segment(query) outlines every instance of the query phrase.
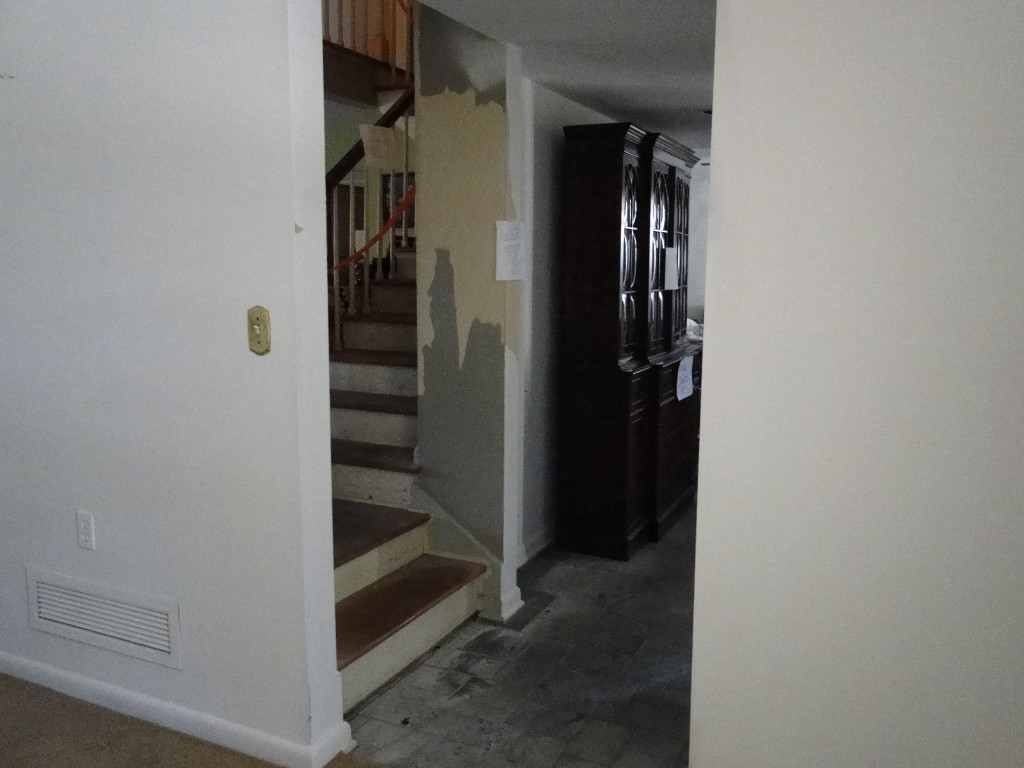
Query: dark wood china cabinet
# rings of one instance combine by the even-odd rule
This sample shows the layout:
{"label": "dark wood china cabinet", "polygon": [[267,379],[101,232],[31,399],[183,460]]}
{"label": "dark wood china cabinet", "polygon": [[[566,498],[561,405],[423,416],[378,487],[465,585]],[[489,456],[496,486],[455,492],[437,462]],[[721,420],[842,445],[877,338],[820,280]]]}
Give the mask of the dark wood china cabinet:
{"label": "dark wood china cabinet", "polygon": [[563,191],[564,238],[560,262],[561,310],[559,349],[558,495],[560,544],[572,550],[624,559],[647,537],[651,490],[647,477],[650,434],[647,413],[649,363],[645,359],[648,282],[644,235],[640,230],[647,198],[642,193],[641,145],[647,133],[630,124],[566,127]]}
{"label": "dark wood china cabinet", "polygon": [[563,246],[560,261],[561,320],[559,330],[558,399],[558,531],[561,546],[590,554],[625,559],[644,542],[660,534],[682,506],[696,476],[696,395],[678,403],[675,399],[675,374],[680,360],[695,351],[685,338],[689,170],[696,158],[680,144],[627,123],[566,127],[563,191]]}
{"label": "dark wood china cabinet", "polygon": [[649,377],[650,428],[653,507],[650,516],[650,533],[656,540],[688,505],[696,491],[699,418],[699,391],[681,401],[676,399],[676,379],[679,364],[686,358],[695,356],[699,375],[701,346],[686,339],[687,283],[689,260],[689,201],[691,170],[698,160],[688,148],[664,135],[648,134],[642,145],[643,188],[649,200],[647,221],[648,245],[646,251],[649,267],[646,356],[652,367]]}

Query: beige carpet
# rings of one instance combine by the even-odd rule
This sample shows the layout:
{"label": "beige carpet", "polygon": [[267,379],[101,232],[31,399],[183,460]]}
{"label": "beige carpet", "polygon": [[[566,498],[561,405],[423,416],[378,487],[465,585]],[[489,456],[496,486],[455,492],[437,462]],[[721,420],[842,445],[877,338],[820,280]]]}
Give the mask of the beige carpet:
{"label": "beige carpet", "polygon": [[[272,768],[269,763],[133,718],[111,711],[5,675],[0,675],[0,768]],[[342,754],[329,764],[329,768],[370,768],[371,764]]]}

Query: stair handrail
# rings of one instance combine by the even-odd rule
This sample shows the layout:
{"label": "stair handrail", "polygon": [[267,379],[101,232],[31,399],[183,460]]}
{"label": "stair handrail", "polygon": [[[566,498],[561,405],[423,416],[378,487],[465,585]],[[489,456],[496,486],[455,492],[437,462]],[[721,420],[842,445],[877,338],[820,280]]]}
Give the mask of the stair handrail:
{"label": "stair handrail", "polygon": [[[329,193],[351,173],[365,156],[365,149],[362,139],[359,139],[326,174],[326,186]],[[373,125],[380,127],[394,127],[401,118],[411,111],[415,98],[415,88],[407,88],[395,102]]]}
{"label": "stair handrail", "polygon": [[401,221],[402,216],[415,200],[416,189],[414,186],[409,188],[407,193],[397,206],[389,219],[371,239],[361,248],[332,266],[328,270],[329,275],[338,271],[343,267],[355,262],[364,255],[386,235]]}
{"label": "stair handrail", "polygon": [[[331,284],[332,332],[332,348],[343,349],[342,314],[354,315],[360,310],[371,311],[371,277],[375,274],[394,280],[398,272],[398,259],[414,238],[412,206],[416,192],[410,172],[410,118],[414,110],[415,88],[406,89],[375,123],[376,127],[393,128],[404,115],[406,122],[404,136],[404,160],[391,165],[389,174],[382,168],[367,168],[365,146],[360,138],[325,176],[326,187],[329,275]],[[342,236],[344,215],[337,207],[346,186],[348,193],[348,237]],[[368,242],[357,248],[356,231],[377,228],[381,230]],[[361,226],[357,229],[357,201],[362,198]],[[357,172],[360,163],[364,163],[365,171],[360,182]],[[347,280],[341,276],[341,267],[349,266]],[[390,233],[390,244],[386,248],[381,240]],[[357,294],[357,283],[362,282],[361,300]],[[384,214],[389,215],[388,222],[381,224]],[[370,251],[377,246],[376,256]]]}

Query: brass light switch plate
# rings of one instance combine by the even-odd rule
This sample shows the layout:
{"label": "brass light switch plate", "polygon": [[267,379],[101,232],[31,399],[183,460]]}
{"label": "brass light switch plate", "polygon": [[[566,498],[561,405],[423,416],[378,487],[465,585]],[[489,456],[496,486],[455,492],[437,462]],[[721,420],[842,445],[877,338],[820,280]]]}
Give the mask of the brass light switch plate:
{"label": "brass light switch plate", "polygon": [[269,312],[266,308],[257,305],[248,309],[248,337],[250,350],[257,355],[264,355],[270,352],[270,321]]}

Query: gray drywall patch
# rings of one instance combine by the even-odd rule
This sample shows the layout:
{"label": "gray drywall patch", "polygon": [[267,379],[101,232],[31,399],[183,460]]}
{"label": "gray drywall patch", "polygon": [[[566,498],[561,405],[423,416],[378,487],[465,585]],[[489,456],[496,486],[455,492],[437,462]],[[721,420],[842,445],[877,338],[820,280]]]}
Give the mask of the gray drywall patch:
{"label": "gray drywall patch", "polygon": [[446,89],[459,94],[473,90],[478,105],[490,102],[506,105],[506,51],[504,45],[481,34],[425,6],[421,6],[419,36],[420,67],[419,78],[420,94],[427,96],[442,94]]}
{"label": "gray drywall patch", "polygon": [[424,391],[419,400],[420,460],[423,470],[419,478],[420,484],[451,516],[471,533],[495,556],[502,557],[504,440],[503,423],[504,383],[504,353],[500,326],[476,321],[470,328],[464,359],[460,362],[454,271],[449,251],[438,249],[433,279],[429,291],[433,342],[423,348]]}

